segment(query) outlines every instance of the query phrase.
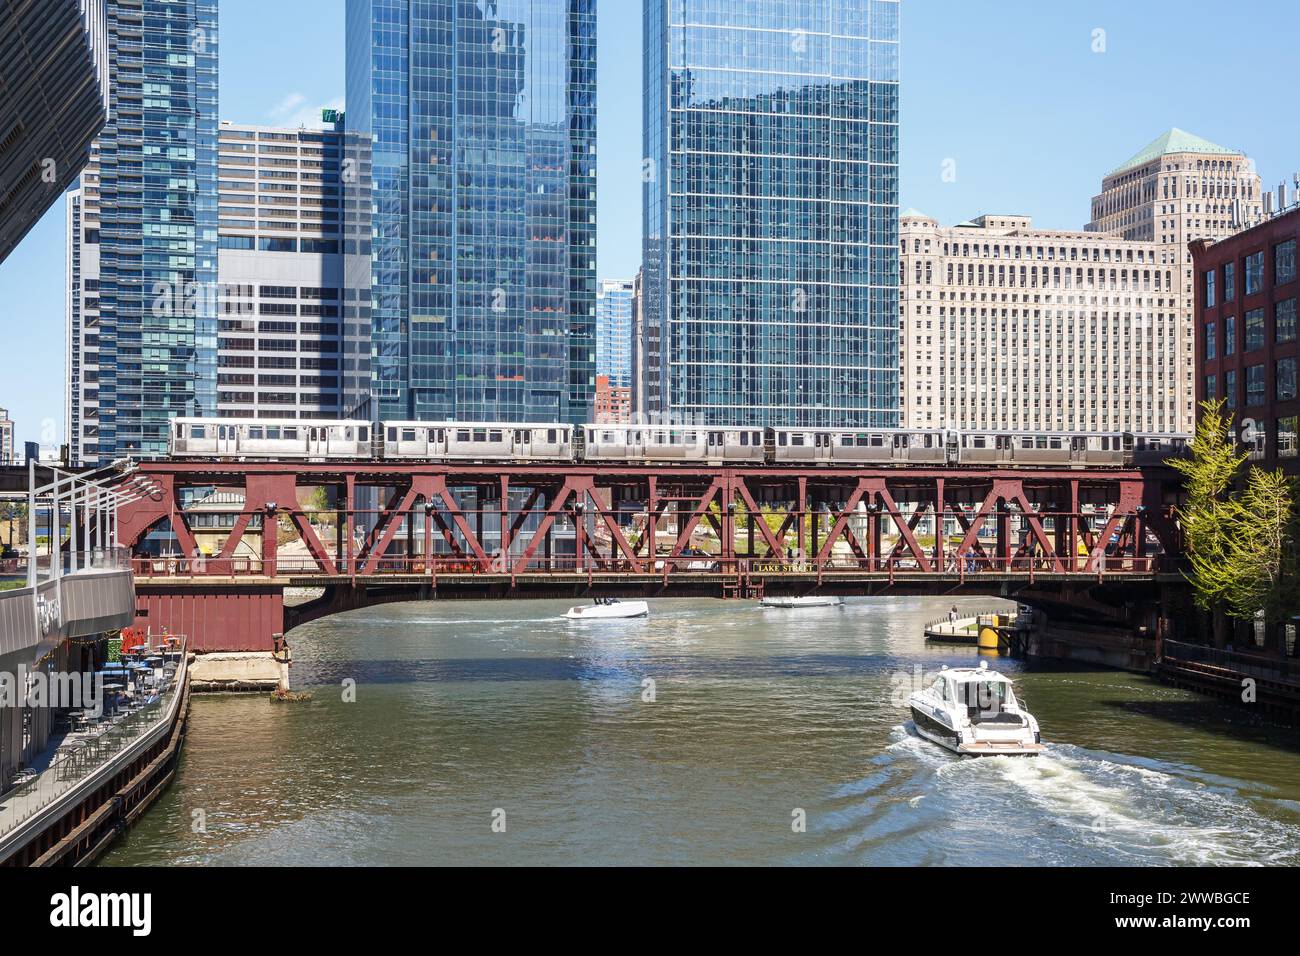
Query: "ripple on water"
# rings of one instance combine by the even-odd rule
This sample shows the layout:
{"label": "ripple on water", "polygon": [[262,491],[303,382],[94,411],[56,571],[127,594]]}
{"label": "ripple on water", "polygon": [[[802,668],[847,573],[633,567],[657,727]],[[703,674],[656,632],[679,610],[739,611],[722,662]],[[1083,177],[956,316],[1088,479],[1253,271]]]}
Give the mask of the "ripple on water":
{"label": "ripple on water", "polygon": [[[974,659],[970,650],[925,646],[921,627],[946,613],[952,600],[852,600],[842,609],[780,614],[737,602],[653,601],[650,618],[579,627],[558,617],[572,602],[413,603],[331,617],[292,632],[295,683],[315,693],[306,706],[270,705],[264,697],[195,698],[181,772],[155,808],[106,858],[107,863],[677,863],[1068,864],[1300,864],[1300,756],[1283,731],[1230,727],[1196,697],[1114,671],[1056,670],[1001,661],[1042,723],[1049,751],[1038,758],[959,759],[916,735],[894,698],[899,679]],[[497,808],[508,814],[508,833],[494,835],[489,826]],[[355,680],[356,702],[342,701],[343,682]],[[987,610],[982,599],[958,603],[962,610]],[[192,827],[196,809],[206,816],[204,832]],[[808,832],[791,825],[802,809]]]}

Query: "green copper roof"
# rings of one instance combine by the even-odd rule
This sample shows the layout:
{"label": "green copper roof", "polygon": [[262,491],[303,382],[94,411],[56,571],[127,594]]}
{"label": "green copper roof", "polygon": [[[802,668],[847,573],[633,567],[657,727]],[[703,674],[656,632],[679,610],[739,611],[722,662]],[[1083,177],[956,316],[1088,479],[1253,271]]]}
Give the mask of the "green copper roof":
{"label": "green copper roof", "polygon": [[1220,146],[1178,128],[1173,128],[1159,136],[1126,162],[1107,173],[1108,176],[1146,164],[1160,156],[1176,153],[1198,153],[1222,155],[1236,155],[1237,151]]}
{"label": "green copper roof", "polygon": [[916,217],[927,218],[931,218],[913,207],[910,207],[901,213],[900,218]]}

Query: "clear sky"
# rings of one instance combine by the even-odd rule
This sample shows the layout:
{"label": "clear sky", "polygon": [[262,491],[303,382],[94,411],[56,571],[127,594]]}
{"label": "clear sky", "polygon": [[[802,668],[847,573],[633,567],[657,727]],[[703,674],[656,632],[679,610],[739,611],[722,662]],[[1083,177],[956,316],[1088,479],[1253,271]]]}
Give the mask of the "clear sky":
{"label": "clear sky", "polygon": [[[902,0],[901,205],[916,207],[947,224],[988,212],[1029,214],[1045,228],[1082,228],[1102,176],[1174,125],[1253,157],[1267,188],[1300,168],[1300,134],[1292,74],[1300,32],[1290,0],[1086,0]],[[318,116],[321,105],[343,106],[344,0],[220,0],[221,118],[238,122],[292,125]],[[62,440],[64,320],[64,204],[60,201],[0,267],[0,332],[6,350],[0,370],[0,402],[17,422],[17,438],[54,444]],[[641,74],[641,9],[638,0],[599,0],[599,276],[630,279],[640,262]],[[956,177],[942,176],[947,160]]]}

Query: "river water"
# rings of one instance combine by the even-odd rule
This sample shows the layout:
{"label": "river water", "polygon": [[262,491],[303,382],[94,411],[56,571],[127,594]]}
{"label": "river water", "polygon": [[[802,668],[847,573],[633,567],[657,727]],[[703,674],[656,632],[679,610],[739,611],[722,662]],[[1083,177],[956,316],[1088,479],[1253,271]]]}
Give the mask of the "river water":
{"label": "river water", "polygon": [[[1121,672],[996,661],[1038,718],[1049,749],[1043,757],[960,759],[915,736],[902,703],[917,674],[975,661],[974,649],[926,646],[922,626],[945,615],[951,600],[851,599],[843,608],[766,610],[745,602],[653,600],[649,619],[572,625],[558,617],[571,601],[399,603],[321,620],[291,633],[294,688],[313,692],[310,703],[273,704],[263,695],[194,697],[186,749],[175,782],[138,825],[103,858],[105,864],[968,864],[1300,864],[1300,735],[1197,696]],[[988,601],[960,600],[963,611],[993,610]]]}

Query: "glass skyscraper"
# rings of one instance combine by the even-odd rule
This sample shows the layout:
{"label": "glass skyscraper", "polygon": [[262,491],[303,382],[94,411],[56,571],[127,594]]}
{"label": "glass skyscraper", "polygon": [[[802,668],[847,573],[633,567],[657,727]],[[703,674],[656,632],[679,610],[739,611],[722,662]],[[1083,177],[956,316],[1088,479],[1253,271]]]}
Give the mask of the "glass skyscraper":
{"label": "glass skyscraper", "polygon": [[107,0],[110,88],[109,118],[92,149],[91,160],[70,196],[68,221],[69,441],[74,459],[85,463],[166,452],[169,419],[179,415],[215,415],[217,375],[217,0]]}
{"label": "glass skyscraper", "polygon": [[345,400],[354,413],[387,419],[487,421],[586,421],[589,416],[595,377],[596,61],[596,0],[349,0],[347,12],[347,79],[345,167]]}
{"label": "glass skyscraper", "polygon": [[888,426],[898,422],[898,0],[648,0],[644,5],[644,263],[648,414],[660,420],[720,424]]}
{"label": "glass skyscraper", "polygon": [[602,280],[599,284],[597,294],[596,374],[608,376],[610,386],[630,388],[632,384],[633,284],[632,280]]}

